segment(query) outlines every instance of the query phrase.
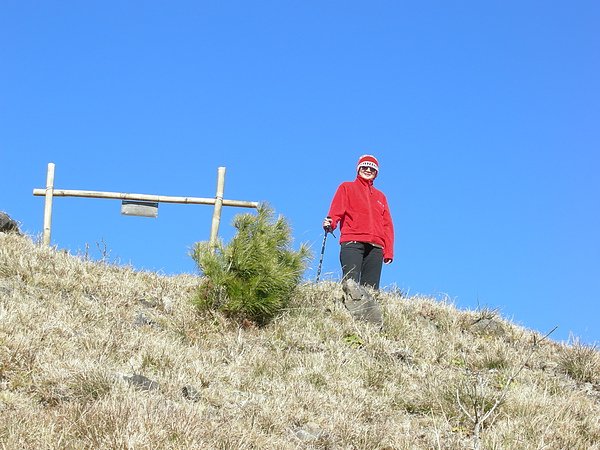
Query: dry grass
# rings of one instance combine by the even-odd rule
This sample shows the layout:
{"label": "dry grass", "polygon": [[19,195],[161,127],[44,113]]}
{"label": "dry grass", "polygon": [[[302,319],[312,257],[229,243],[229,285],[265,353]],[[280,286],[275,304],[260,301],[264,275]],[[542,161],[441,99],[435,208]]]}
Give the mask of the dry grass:
{"label": "dry grass", "polygon": [[[419,297],[403,298],[393,291],[378,293],[387,324],[382,332],[352,320],[338,301],[342,289],[333,281],[299,286],[292,309],[264,328],[238,326],[218,315],[199,315],[189,303],[199,278],[191,276],[166,277],[76,257],[63,252],[36,246],[28,237],[0,234],[0,448],[51,449],[257,449],[464,449],[479,446],[486,449],[600,449],[599,351],[592,347],[559,344],[506,321],[492,311],[460,311],[447,302]],[[472,416],[494,410],[481,425],[480,442],[475,440]],[[159,384],[147,390],[126,380],[137,373]]]}

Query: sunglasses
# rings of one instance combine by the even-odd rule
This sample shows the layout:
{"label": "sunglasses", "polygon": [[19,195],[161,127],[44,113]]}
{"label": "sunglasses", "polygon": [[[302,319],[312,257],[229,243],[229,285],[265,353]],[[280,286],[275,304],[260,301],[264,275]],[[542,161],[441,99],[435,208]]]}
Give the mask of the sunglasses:
{"label": "sunglasses", "polygon": [[360,166],[360,168],[359,169],[366,172],[377,172],[377,170],[371,167],[367,166]]}

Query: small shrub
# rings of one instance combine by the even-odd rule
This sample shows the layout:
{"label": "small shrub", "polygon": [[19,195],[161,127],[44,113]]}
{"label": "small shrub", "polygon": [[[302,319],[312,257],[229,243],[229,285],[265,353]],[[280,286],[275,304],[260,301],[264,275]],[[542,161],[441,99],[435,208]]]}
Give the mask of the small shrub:
{"label": "small shrub", "polygon": [[580,343],[579,339],[574,339],[572,346],[563,349],[560,356],[559,363],[562,370],[575,380],[583,382],[593,382],[600,381],[600,353],[595,345],[587,345]]}
{"label": "small shrub", "polygon": [[361,348],[364,346],[364,342],[362,338],[358,335],[353,333],[345,336],[344,337],[344,341],[349,347],[354,348]]}
{"label": "small shrub", "polygon": [[477,346],[475,351],[470,357],[467,366],[472,370],[503,370],[512,367],[516,362],[511,359],[509,354],[506,350],[504,342],[500,340],[491,340],[488,338],[480,340],[481,344]]}
{"label": "small shrub", "polygon": [[104,397],[108,396],[112,389],[113,385],[113,379],[107,372],[96,369],[94,370],[82,372],[74,375],[68,384],[69,390],[74,398],[83,402],[94,401]]}
{"label": "small shrub", "polygon": [[376,390],[383,389],[386,383],[390,380],[391,376],[391,372],[388,366],[380,364],[373,364],[367,366],[363,374],[363,386],[370,389]]}
{"label": "small shrub", "polygon": [[323,374],[315,371],[316,372],[311,372],[306,375],[306,380],[313,386],[318,389],[321,389],[327,387],[327,380]]}
{"label": "small shrub", "polygon": [[300,281],[310,255],[308,247],[303,243],[298,251],[294,251],[289,248],[291,241],[291,230],[284,218],[273,219],[273,210],[262,204],[257,215],[249,214],[240,214],[235,217],[233,225],[238,232],[227,246],[220,241],[213,250],[208,242],[197,243],[194,249],[193,257],[205,277],[193,301],[201,309],[217,310],[239,319],[248,319],[263,325],[286,307],[293,290]]}
{"label": "small shrub", "polygon": [[497,414],[497,410],[494,415],[488,414],[496,409],[498,405],[503,405],[502,396],[493,380],[484,374],[479,372],[473,372],[467,371],[464,376],[456,380],[455,384],[449,386],[444,396],[447,404],[455,403],[448,413],[458,413],[458,418],[461,424],[469,428],[473,427],[474,433],[477,435],[476,429],[482,429],[484,425],[493,421]]}

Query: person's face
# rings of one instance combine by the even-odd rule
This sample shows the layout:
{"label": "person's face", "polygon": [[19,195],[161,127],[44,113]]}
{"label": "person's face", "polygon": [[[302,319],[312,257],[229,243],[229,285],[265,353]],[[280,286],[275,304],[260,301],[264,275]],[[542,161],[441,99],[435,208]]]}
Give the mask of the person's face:
{"label": "person's face", "polygon": [[377,173],[377,172],[374,168],[366,166],[360,166],[359,169],[359,176],[364,179],[367,180],[372,180],[376,177]]}

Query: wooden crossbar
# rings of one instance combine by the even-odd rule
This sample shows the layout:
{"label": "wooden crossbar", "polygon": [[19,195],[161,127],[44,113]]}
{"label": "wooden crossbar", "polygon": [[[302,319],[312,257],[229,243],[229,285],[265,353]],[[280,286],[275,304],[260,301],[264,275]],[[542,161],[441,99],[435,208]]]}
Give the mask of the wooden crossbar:
{"label": "wooden crossbar", "polygon": [[[193,204],[198,204],[215,205],[218,199],[214,198],[207,198],[157,195],[130,193],[106,192],[100,191],[78,190],[53,189],[53,197],[73,197],[96,198],[146,201],[164,203]],[[228,206],[254,208],[258,208],[259,202],[222,199],[222,206]],[[37,188],[33,190],[33,196],[46,196],[46,189]]]}

